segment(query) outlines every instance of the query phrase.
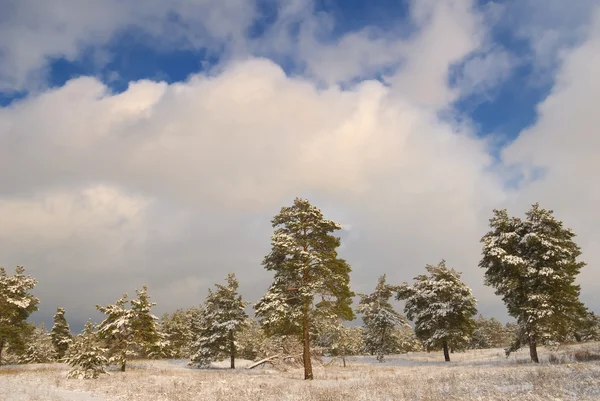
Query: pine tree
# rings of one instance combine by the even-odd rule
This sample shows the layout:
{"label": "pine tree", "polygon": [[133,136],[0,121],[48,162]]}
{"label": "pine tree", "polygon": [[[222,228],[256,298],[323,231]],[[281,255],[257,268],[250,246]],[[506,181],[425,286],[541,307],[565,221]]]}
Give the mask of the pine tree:
{"label": "pine tree", "polygon": [[485,275],[486,284],[494,287],[497,295],[501,295],[510,315],[517,319],[520,335],[513,349],[523,344],[529,344],[531,361],[538,363],[537,344],[552,341],[563,341],[579,325],[585,309],[579,299],[580,287],[573,282],[585,263],[577,260],[581,253],[580,249],[574,241],[575,234],[569,229],[563,227],[563,223],[555,219],[552,211],[540,208],[537,203],[526,213],[525,221],[515,217],[509,217],[506,210],[494,210],[494,216],[490,221],[491,230],[482,238],[483,248],[483,257],[479,265],[486,270]]}
{"label": "pine tree", "polygon": [[2,362],[2,353],[6,346],[10,345],[11,349],[17,351],[24,350],[26,342],[25,339],[31,332],[31,326],[27,323],[27,319],[32,312],[36,311],[39,300],[29,293],[35,286],[37,282],[33,277],[24,275],[24,268],[18,265],[13,276],[8,276],[4,268],[0,267],[0,365]]}
{"label": "pine tree", "polygon": [[[275,273],[273,282],[267,292],[255,306],[256,313],[268,334],[289,334],[298,335],[303,341],[303,351],[304,379],[313,379],[310,349],[311,333],[314,329],[315,314],[328,314],[348,320],[354,318],[350,306],[352,294],[349,288],[349,277],[350,267],[345,260],[338,258],[336,250],[340,245],[340,239],[330,234],[341,229],[340,225],[330,220],[324,219],[322,212],[304,199],[296,198],[292,207],[285,207],[272,219],[272,225],[275,229],[271,242],[272,250],[263,260],[263,264],[266,269]],[[317,296],[321,301],[315,303]]]}
{"label": "pine tree", "polygon": [[315,345],[324,349],[325,352],[331,356],[341,358],[343,367],[346,367],[346,357],[350,355],[356,355],[362,352],[364,348],[363,335],[362,327],[348,327],[344,326],[343,321],[336,317],[319,323],[318,334],[315,340]]}
{"label": "pine tree", "polygon": [[54,323],[50,334],[55,351],[57,360],[61,360],[64,356],[69,347],[72,342],[72,335],[69,326],[65,317],[65,309],[61,307],[58,307],[53,319]]}
{"label": "pine tree", "polygon": [[166,338],[161,332],[157,322],[158,318],[151,314],[151,310],[157,303],[151,302],[147,290],[147,286],[143,285],[142,290],[136,290],[137,299],[131,300],[131,322],[132,340],[136,347],[136,354],[139,356],[156,358],[163,355],[163,349],[166,345]]}
{"label": "pine tree", "polygon": [[73,368],[68,372],[67,377],[69,378],[90,379],[99,377],[100,374],[106,373],[105,368],[109,363],[108,359],[103,355],[108,351],[100,346],[100,342],[94,329],[94,327],[89,320],[85,326],[82,333],[74,339],[65,356],[65,362]]}
{"label": "pine tree", "polygon": [[244,308],[248,305],[237,292],[239,285],[234,274],[229,274],[227,278],[227,286],[216,284],[217,289],[213,293],[209,288],[209,293],[205,300],[203,322],[199,337],[196,344],[197,350],[193,356],[191,363],[201,366],[207,366],[215,359],[225,355],[229,356],[231,369],[235,369],[236,343],[236,336],[246,322],[247,316]]}
{"label": "pine tree", "polygon": [[127,300],[127,294],[125,294],[112,305],[103,306],[95,305],[99,311],[107,315],[106,319],[99,324],[97,333],[100,339],[104,341],[108,351],[109,359],[109,363],[120,366],[121,371],[125,371],[127,359],[135,354],[134,347],[135,349],[134,333],[132,329],[133,311],[126,308]]}
{"label": "pine tree", "polygon": [[406,301],[404,310],[408,318],[415,323],[415,333],[427,348],[443,348],[445,360],[450,362],[449,347],[455,348],[465,346],[469,340],[475,327],[473,316],[477,313],[476,302],[470,289],[460,280],[460,273],[445,266],[444,260],[438,266],[427,265],[426,269],[430,275],[420,275],[414,278],[415,282],[412,287],[406,283],[397,288],[397,299],[402,299]]}
{"label": "pine tree", "polygon": [[383,362],[384,356],[396,352],[399,347],[399,339],[395,330],[396,326],[407,326],[408,322],[404,316],[396,311],[389,301],[396,287],[386,284],[386,275],[384,274],[379,278],[378,283],[373,293],[368,295],[359,294],[361,299],[356,311],[363,315],[363,319],[364,327],[363,331],[365,347],[366,351],[373,355],[377,355],[377,361]]}
{"label": "pine tree", "polygon": [[31,334],[28,336],[26,349],[23,355],[19,358],[19,362],[27,364],[40,363],[48,363],[54,361],[56,358],[56,353],[50,335],[46,330],[42,322],[39,326],[34,328]]}

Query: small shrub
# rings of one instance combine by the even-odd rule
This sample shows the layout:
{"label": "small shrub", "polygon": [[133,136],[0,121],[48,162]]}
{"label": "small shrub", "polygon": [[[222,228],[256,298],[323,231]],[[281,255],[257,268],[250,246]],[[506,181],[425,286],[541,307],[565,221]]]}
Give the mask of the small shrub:
{"label": "small shrub", "polygon": [[550,364],[562,364],[566,363],[566,359],[564,355],[560,356],[560,357],[553,353],[552,352],[549,356],[548,360]]}
{"label": "small shrub", "polygon": [[578,362],[580,362],[595,361],[600,360],[600,354],[589,352],[591,351],[585,350],[578,350],[573,353],[573,359]]}

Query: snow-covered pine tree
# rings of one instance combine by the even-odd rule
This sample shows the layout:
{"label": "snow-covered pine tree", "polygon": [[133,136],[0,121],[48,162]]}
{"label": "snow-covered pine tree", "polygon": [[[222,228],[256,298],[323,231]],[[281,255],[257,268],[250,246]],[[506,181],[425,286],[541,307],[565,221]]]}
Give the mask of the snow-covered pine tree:
{"label": "snow-covered pine tree", "polygon": [[39,326],[34,328],[32,333],[28,336],[26,349],[24,354],[19,358],[19,362],[27,364],[40,363],[46,363],[53,362],[56,358],[56,354],[50,334],[46,330],[42,322]]}
{"label": "snow-covered pine tree", "polygon": [[509,217],[506,210],[494,210],[494,215],[490,220],[491,231],[482,238],[483,248],[482,252],[483,256],[479,266],[485,269],[485,283],[495,288],[496,294],[501,296],[507,307],[509,314],[516,319],[521,334],[512,350],[524,344],[529,344],[531,361],[538,363],[537,344],[552,341],[561,342],[580,325],[580,320],[586,309],[579,299],[580,287],[573,282],[585,263],[577,260],[581,253],[579,246],[573,240],[575,234],[554,217],[552,211],[540,208],[537,203],[526,213],[526,220],[514,217]]}
{"label": "snow-covered pine tree", "polygon": [[151,301],[145,284],[141,290],[136,290],[137,298],[130,301],[131,305],[131,322],[132,340],[135,345],[137,356],[155,358],[163,356],[163,351],[166,347],[166,337],[160,330],[158,323],[158,318],[151,313],[151,309],[157,304]]}
{"label": "snow-covered pine tree", "polygon": [[214,284],[217,288],[214,292],[209,289],[204,305],[203,323],[196,344],[196,352],[191,359],[191,363],[200,366],[207,366],[215,359],[225,356],[230,357],[230,368],[235,369],[236,343],[236,336],[246,322],[247,316],[244,308],[248,305],[238,293],[239,284],[234,274],[228,274],[227,279],[227,285]]}
{"label": "snow-covered pine tree", "polygon": [[57,360],[61,360],[64,356],[71,343],[73,338],[69,326],[65,317],[65,309],[59,306],[53,318],[54,323],[50,333],[50,334],[55,351]]}
{"label": "snow-covered pine tree", "polygon": [[416,336],[414,329],[410,326],[404,325],[396,328],[396,334],[399,340],[399,344],[398,353],[419,352],[423,350],[423,344]]}
{"label": "snow-covered pine tree", "polygon": [[39,300],[28,292],[36,286],[37,282],[33,277],[24,275],[24,268],[18,265],[13,276],[9,276],[4,268],[0,267],[0,364],[2,364],[2,352],[8,344],[12,350],[18,352],[25,349],[27,335],[31,332],[31,326],[27,323],[27,319],[32,312],[36,311]]}
{"label": "snow-covered pine tree", "polygon": [[67,378],[89,379],[96,378],[101,374],[106,373],[105,368],[109,363],[108,359],[104,356],[107,350],[101,347],[100,342],[94,329],[92,323],[88,320],[81,334],[76,337],[71,345],[68,349],[64,359],[67,364],[73,368],[67,374]]}
{"label": "snow-covered pine tree", "polygon": [[238,357],[250,360],[256,360],[261,355],[263,355],[266,341],[266,335],[258,322],[252,318],[248,318],[237,336],[236,345]]}
{"label": "snow-covered pine tree", "polygon": [[384,360],[384,356],[396,352],[399,347],[399,340],[395,328],[399,326],[408,326],[408,321],[403,315],[395,310],[389,301],[397,287],[386,284],[386,275],[384,274],[378,279],[378,283],[374,292],[368,295],[359,294],[361,299],[357,308],[357,312],[363,315],[363,321],[364,325],[363,332],[365,346],[365,350],[372,355],[377,355],[377,360],[381,362]]}
{"label": "snow-covered pine tree", "polygon": [[98,327],[97,334],[100,339],[103,340],[107,349],[109,358],[109,363],[120,366],[121,371],[125,371],[128,358],[135,355],[135,350],[134,333],[132,329],[133,313],[132,309],[126,309],[127,299],[127,293],[120,298],[114,304],[105,306],[96,305],[96,309],[108,316],[102,321]]}
{"label": "snow-covered pine tree", "polygon": [[[340,245],[340,239],[330,234],[341,229],[340,225],[330,220],[324,219],[322,212],[304,199],[296,198],[291,207],[283,207],[271,222],[275,230],[271,240],[272,250],[263,260],[264,268],[275,273],[273,282],[267,292],[255,305],[256,314],[268,334],[297,334],[303,342],[304,379],[313,379],[310,349],[311,334],[314,316],[320,309],[349,320],[354,317],[350,306],[352,294],[349,288],[349,277],[350,267],[345,260],[338,258],[336,250]],[[315,303],[317,295],[322,301]]]}
{"label": "snow-covered pine tree", "polygon": [[475,327],[474,316],[477,312],[476,301],[470,289],[460,280],[460,273],[445,266],[443,259],[438,266],[427,265],[426,269],[430,275],[420,275],[414,278],[415,282],[412,286],[405,283],[397,288],[397,299],[402,299],[406,301],[404,310],[408,318],[415,323],[415,333],[427,348],[443,348],[445,360],[450,362],[449,348],[464,346],[469,340]]}

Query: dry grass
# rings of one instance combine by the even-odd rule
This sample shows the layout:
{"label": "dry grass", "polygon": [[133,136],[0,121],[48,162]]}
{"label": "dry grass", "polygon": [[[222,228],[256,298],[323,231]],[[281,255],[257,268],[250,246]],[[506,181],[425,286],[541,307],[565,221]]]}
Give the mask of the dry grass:
{"label": "dry grass", "polygon": [[[42,365],[38,368],[6,367],[0,369],[0,399],[5,400],[180,400],[306,400],[329,401],[376,400],[571,400],[600,400],[600,364],[596,359],[578,363],[574,355],[600,355],[600,343],[578,347],[564,347],[558,350],[539,350],[543,363],[539,365],[522,362],[527,360],[527,352],[520,352],[507,359],[503,357],[502,350],[483,350],[451,355],[455,361],[445,364],[440,354],[419,353],[390,357],[381,365],[369,357],[352,358],[347,368],[336,366],[316,366],[314,382],[301,381],[302,371],[296,368],[282,373],[271,369],[239,370],[216,369],[206,370],[189,369],[168,361],[140,361],[131,363],[128,372],[114,372],[97,380],[74,380],[65,378],[67,368],[63,365]],[[552,364],[547,362],[552,354],[558,357],[573,355],[572,363]]]}

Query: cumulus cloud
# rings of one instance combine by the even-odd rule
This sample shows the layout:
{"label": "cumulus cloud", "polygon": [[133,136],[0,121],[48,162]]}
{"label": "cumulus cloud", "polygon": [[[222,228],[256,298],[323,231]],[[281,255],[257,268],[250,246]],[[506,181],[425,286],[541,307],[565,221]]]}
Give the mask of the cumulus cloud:
{"label": "cumulus cloud", "polygon": [[[588,30],[577,48],[565,53],[555,87],[539,109],[540,120],[504,151],[500,161],[491,156],[491,144],[477,136],[465,118],[441,119],[439,113],[462,95],[498,86],[515,65],[511,53],[491,41],[487,24],[494,14],[477,9],[471,0],[413,1],[410,16],[413,32],[383,32],[371,27],[326,41],[320,35],[331,31],[331,16],[314,13],[312,2],[281,2],[277,19],[260,40],[244,36],[256,13],[254,6],[232,0],[212,8],[209,1],[179,1],[165,5],[154,1],[141,9],[137,2],[103,2],[92,20],[88,8],[73,6],[37,14],[14,1],[10,21],[24,21],[23,44],[32,43],[29,55],[19,54],[21,46],[0,33],[0,62],[4,87],[19,88],[44,67],[48,57],[76,58],[84,47],[104,45],[123,29],[134,25],[152,37],[169,31],[172,46],[204,46],[228,44],[230,53],[215,70],[192,75],[186,82],[169,84],[150,80],[133,81],[123,93],[114,93],[95,77],[80,77],[61,87],[34,93],[0,110],[0,250],[5,268],[21,264],[40,280],[39,293],[46,318],[61,303],[79,322],[91,315],[96,303],[104,304],[147,283],[162,312],[201,303],[209,286],[235,271],[245,297],[253,302],[266,290],[271,275],[259,265],[269,249],[270,218],[297,196],[307,196],[331,218],[344,224],[341,253],[353,265],[353,289],[369,293],[380,274],[387,273],[390,283],[411,280],[427,265],[444,259],[460,271],[479,299],[482,312],[502,316],[504,308],[490,289],[483,286],[483,272],[478,267],[481,239],[493,207],[507,207],[519,215],[535,200],[552,209],[579,233],[587,262],[598,261],[595,206],[599,195],[589,185],[598,166],[593,156],[598,144],[591,130],[599,125],[592,105],[600,92],[594,72],[598,69],[598,24]],[[292,55],[306,68],[287,75],[278,63],[254,54],[273,57]],[[584,299],[593,300],[595,272],[584,271]],[[506,184],[517,172],[532,178],[509,190]],[[385,83],[363,78],[385,71]],[[158,17],[171,14],[173,24]],[[12,23],[1,28],[14,33]]]}

